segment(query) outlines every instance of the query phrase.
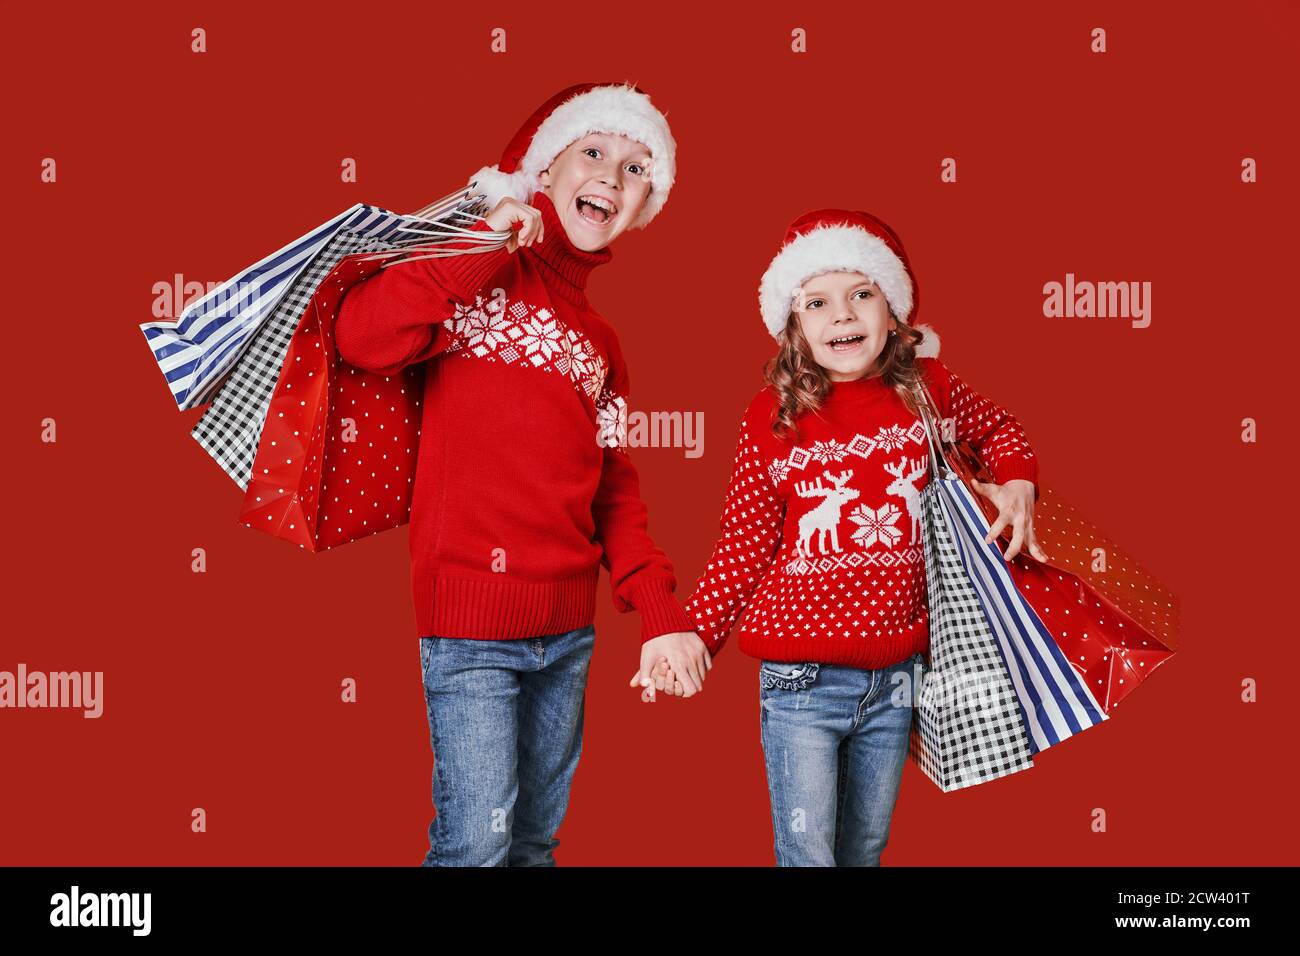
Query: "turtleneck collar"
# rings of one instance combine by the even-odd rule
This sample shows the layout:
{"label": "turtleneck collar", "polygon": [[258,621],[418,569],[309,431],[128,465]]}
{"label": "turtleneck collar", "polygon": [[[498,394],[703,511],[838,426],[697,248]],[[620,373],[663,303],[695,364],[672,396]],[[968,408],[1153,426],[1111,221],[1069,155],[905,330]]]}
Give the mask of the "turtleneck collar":
{"label": "turtleneck collar", "polygon": [[611,260],[613,251],[608,247],[590,252],[579,249],[571,242],[551,200],[542,190],[536,190],[530,203],[541,212],[543,223],[543,239],[527,248],[544,264],[544,271],[557,281],[549,283],[559,294],[574,304],[583,304],[586,299],[585,291],[588,277],[592,269]]}
{"label": "turtleneck collar", "polygon": [[879,373],[849,381],[832,381],[831,386],[823,400],[823,404],[835,404],[860,400],[881,394],[888,389]]}

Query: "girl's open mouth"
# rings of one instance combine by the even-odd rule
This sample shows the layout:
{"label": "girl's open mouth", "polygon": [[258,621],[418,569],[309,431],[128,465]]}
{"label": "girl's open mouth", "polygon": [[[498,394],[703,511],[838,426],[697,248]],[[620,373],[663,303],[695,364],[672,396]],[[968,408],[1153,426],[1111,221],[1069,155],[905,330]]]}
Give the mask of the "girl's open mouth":
{"label": "girl's open mouth", "polygon": [[575,201],[578,213],[586,221],[593,226],[599,228],[607,227],[613,220],[618,211],[616,205],[603,197],[588,194],[579,196]]}
{"label": "girl's open mouth", "polygon": [[829,342],[830,349],[837,353],[848,353],[858,349],[864,340],[864,336],[860,335],[852,335],[850,336],[845,336],[834,339]]}

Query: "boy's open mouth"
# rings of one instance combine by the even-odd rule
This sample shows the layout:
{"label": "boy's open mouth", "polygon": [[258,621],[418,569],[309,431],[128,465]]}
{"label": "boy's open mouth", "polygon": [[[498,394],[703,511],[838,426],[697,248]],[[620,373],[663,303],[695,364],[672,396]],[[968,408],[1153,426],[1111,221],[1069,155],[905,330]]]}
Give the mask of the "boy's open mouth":
{"label": "boy's open mouth", "polygon": [[593,226],[604,227],[611,223],[618,211],[617,207],[612,201],[593,194],[585,194],[577,197],[575,202],[579,215]]}
{"label": "boy's open mouth", "polygon": [[856,349],[864,340],[864,336],[860,335],[849,335],[840,337],[830,340],[829,345],[832,351],[839,352],[850,352]]}

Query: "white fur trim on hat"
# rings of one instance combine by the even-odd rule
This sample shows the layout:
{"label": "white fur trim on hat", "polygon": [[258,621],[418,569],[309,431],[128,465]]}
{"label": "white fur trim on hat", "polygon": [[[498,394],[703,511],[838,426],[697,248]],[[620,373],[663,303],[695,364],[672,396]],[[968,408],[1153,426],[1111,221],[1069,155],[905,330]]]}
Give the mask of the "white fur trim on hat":
{"label": "white fur trim on hat", "polygon": [[940,339],[933,327],[927,324],[919,324],[914,327],[923,334],[923,338],[915,350],[915,354],[919,357],[926,357],[937,358],[940,350]]}
{"label": "white fur trim on hat", "polygon": [[539,126],[517,170],[511,174],[500,173],[499,164],[481,169],[470,181],[477,180],[491,208],[506,195],[526,202],[541,186],[539,174],[549,168],[556,157],[573,142],[593,131],[624,135],[644,145],[651,154],[650,171],[651,188],[644,205],[632,228],[644,228],[662,209],[675,180],[675,161],[676,145],[664,116],[652,103],[647,95],[624,85],[596,87],[573,96],[554,109]]}
{"label": "white fur trim on hat", "polygon": [[526,175],[521,171],[510,173],[501,172],[498,164],[483,167],[470,177],[469,182],[477,184],[476,192],[480,192],[486,197],[488,210],[494,208],[502,198],[509,196],[521,202],[527,202],[533,193]]}
{"label": "white fur trim on hat", "polygon": [[764,323],[774,337],[785,327],[799,289],[810,278],[830,272],[857,272],[872,280],[879,286],[896,318],[905,322],[912,309],[912,284],[904,265],[884,241],[860,228],[844,225],[821,225],[800,235],[785,245],[771,263],[761,279],[759,290],[760,309]]}
{"label": "white fur trim on hat", "polygon": [[541,172],[549,168],[556,157],[573,142],[589,133],[598,132],[624,135],[644,145],[651,154],[651,189],[641,213],[633,226],[643,228],[662,208],[675,179],[675,159],[676,145],[665,118],[646,95],[625,85],[597,87],[574,96],[557,107],[542,123],[532,140],[521,165],[531,182],[536,183]]}
{"label": "white fur trim on hat", "polygon": [[[759,292],[760,311],[764,324],[774,338],[785,328],[799,290],[808,279],[830,272],[857,272],[872,280],[878,285],[895,317],[905,324],[913,306],[913,286],[904,264],[882,239],[854,226],[835,224],[817,226],[786,244],[771,263],[760,281]],[[937,356],[939,343],[932,327],[923,324],[916,327],[926,336],[916,351],[919,356]]]}

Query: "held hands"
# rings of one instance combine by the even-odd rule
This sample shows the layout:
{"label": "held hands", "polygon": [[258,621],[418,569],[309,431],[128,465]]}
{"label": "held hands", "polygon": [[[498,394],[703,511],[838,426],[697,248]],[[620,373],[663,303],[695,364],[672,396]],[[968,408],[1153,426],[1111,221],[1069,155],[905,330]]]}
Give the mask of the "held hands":
{"label": "held hands", "polygon": [[[508,252],[513,253],[520,247],[527,247],[542,239],[544,231],[541,212],[537,209],[508,196],[502,198],[495,208],[484,218],[494,231],[512,231],[512,236],[507,240],[506,247]],[[518,232],[514,231],[518,223]]]}
{"label": "held hands", "polygon": [[1038,561],[1047,561],[1047,556],[1037,541],[1033,526],[1033,518],[1035,498],[1035,485],[1027,479],[1012,479],[1001,485],[989,482],[973,481],[975,490],[991,500],[998,507],[998,516],[984,540],[985,544],[995,542],[1008,523],[1012,524],[1013,532],[1011,541],[1003,557],[1010,562],[1020,551],[1027,538],[1029,551]]}
{"label": "held hands", "polygon": [[671,696],[684,696],[684,689],[682,683],[676,679],[668,664],[666,657],[660,657],[652,672],[653,682],[642,690],[641,698],[642,702],[656,702],[655,690],[665,691]]}
{"label": "held hands", "polygon": [[629,686],[643,687],[642,698],[644,702],[656,701],[656,691],[663,690],[673,696],[689,697],[702,690],[705,676],[713,665],[705,643],[693,632],[675,632],[658,636],[642,644],[640,669],[630,679]]}

